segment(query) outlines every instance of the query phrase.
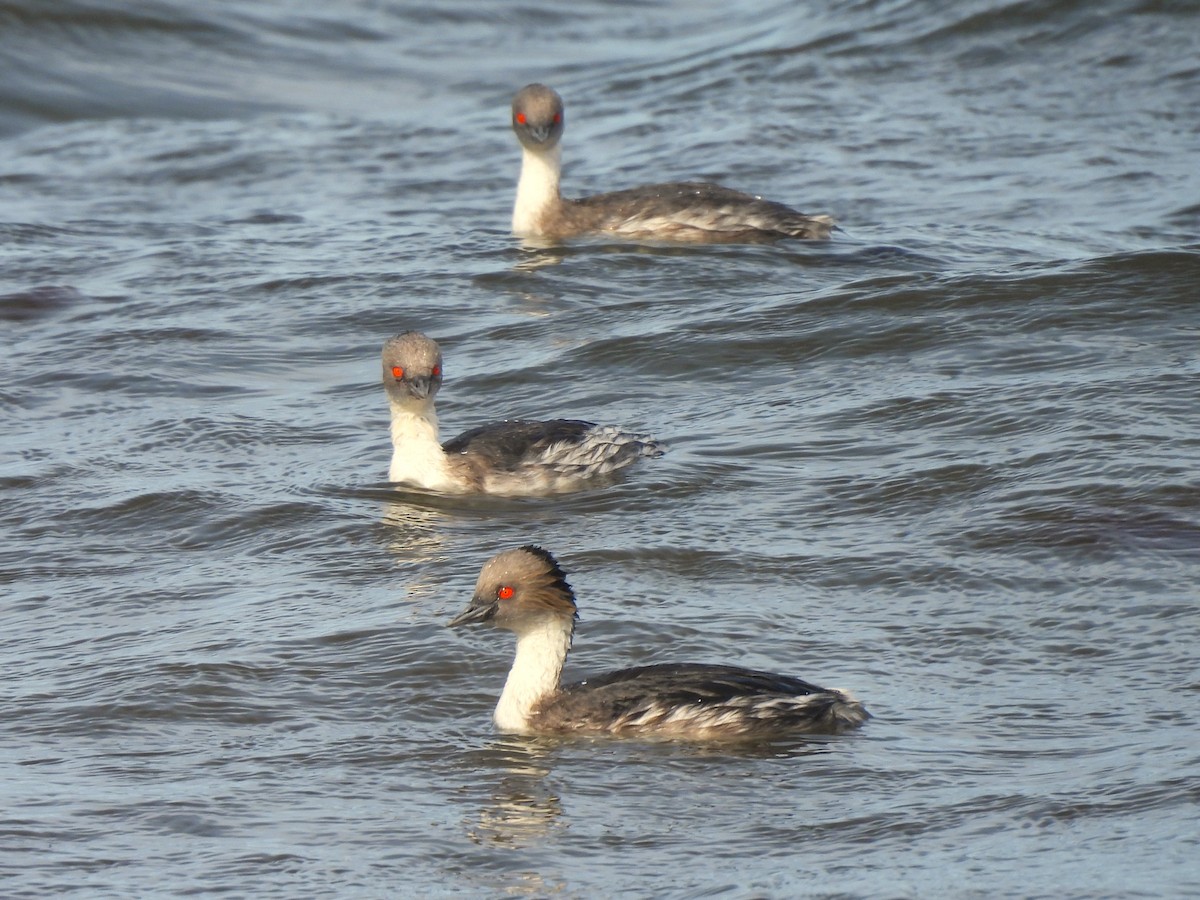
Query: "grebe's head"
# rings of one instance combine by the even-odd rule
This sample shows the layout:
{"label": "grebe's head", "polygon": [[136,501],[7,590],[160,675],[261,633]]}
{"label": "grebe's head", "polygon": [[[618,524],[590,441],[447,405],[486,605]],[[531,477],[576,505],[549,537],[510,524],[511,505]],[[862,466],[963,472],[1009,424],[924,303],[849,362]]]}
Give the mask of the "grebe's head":
{"label": "grebe's head", "polygon": [[546,150],[555,146],[561,138],[565,123],[563,102],[559,94],[545,85],[534,83],[524,87],[515,95],[512,105],[512,128],[523,146],[534,151]]}
{"label": "grebe's head", "polygon": [[550,618],[572,620],[576,617],[574,595],[563,571],[553,556],[541,547],[527,545],[520,548],[503,552],[488,560],[481,570],[470,606],[449,623],[449,627],[489,621],[498,627],[520,633],[532,625]]}
{"label": "grebe's head", "polygon": [[442,355],[437,343],[420,332],[408,331],[391,338],[384,344],[382,354],[382,371],[383,383],[390,399],[402,403],[415,400],[422,402],[433,399],[442,384]]}

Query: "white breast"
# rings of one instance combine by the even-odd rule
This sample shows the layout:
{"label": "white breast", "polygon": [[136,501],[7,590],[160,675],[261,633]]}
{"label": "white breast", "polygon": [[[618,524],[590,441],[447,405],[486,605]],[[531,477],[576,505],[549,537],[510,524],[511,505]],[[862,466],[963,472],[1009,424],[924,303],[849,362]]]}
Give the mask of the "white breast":
{"label": "white breast", "polygon": [[543,228],[542,221],[548,210],[561,201],[559,191],[561,164],[561,149],[556,146],[541,154],[523,147],[523,160],[513,213],[512,226],[513,233],[518,236],[536,236],[542,233]]}
{"label": "white breast", "polygon": [[571,644],[573,621],[569,620],[550,620],[518,636],[516,654],[502,693],[494,712],[494,721],[499,730],[511,733],[530,733],[530,715],[539,702],[559,689],[562,669]]}
{"label": "white breast", "polygon": [[451,477],[446,456],[438,440],[437,418],[431,414],[425,416],[415,415],[401,409],[393,409],[390,431],[393,445],[393,453],[389,470],[389,480],[409,484],[429,490],[451,492],[464,490],[465,486],[457,483]]}

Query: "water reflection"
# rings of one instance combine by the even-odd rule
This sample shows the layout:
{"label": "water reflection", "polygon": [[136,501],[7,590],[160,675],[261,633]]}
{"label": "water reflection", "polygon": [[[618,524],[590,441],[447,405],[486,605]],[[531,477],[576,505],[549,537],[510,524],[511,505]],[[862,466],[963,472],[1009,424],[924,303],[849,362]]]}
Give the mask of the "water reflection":
{"label": "water reflection", "polygon": [[543,267],[561,264],[566,258],[568,254],[567,248],[560,243],[530,238],[524,238],[520,243],[521,257],[513,267],[516,271],[533,271]]}
{"label": "water reflection", "polygon": [[565,828],[561,799],[547,781],[551,771],[550,750],[553,745],[544,741],[516,736],[502,736],[493,741],[489,748],[480,752],[482,768],[490,768],[496,772],[498,779],[485,806],[480,810],[477,822],[466,833],[474,843],[518,849],[543,844],[549,834]]}
{"label": "water reflection", "polygon": [[447,511],[437,508],[429,503],[429,495],[407,489],[395,487],[383,505],[381,523],[388,527],[387,549],[401,561],[424,563],[440,558],[444,551],[444,528],[449,519]]}

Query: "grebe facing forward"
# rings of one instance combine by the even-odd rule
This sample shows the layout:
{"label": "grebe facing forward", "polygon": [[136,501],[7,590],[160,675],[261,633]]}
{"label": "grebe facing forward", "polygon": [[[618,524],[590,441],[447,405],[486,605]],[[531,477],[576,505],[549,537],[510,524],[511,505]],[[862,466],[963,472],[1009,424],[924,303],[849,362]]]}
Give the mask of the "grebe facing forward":
{"label": "grebe facing forward", "polygon": [[702,243],[739,243],[787,238],[828,239],[835,223],[828,215],[805,215],[784,205],[710,183],[687,182],[650,185],[573,200],[561,198],[559,186],[561,173],[561,139],[565,123],[563,102],[559,94],[547,86],[534,83],[519,90],[512,103],[512,127],[524,150],[511,230],[519,237],[561,240],[582,235],[606,235],[624,238]]}
{"label": "grebe facing forward", "polygon": [[442,383],[442,354],[437,343],[420,332],[408,331],[386,341],[382,354],[383,381],[390,403],[393,452],[388,480],[442,492],[517,495],[545,494],[587,487],[644,457],[661,457],[664,447],[650,437],[584,421],[561,419],[545,421],[503,420],[472,429],[443,444],[439,444],[435,397]]}
{"label": "grebe facing forward", "polygon": [[870,715],[848,692],[818,687],[796,678],[732,666],[693,664],[663,664],[619,670],[563,687],[560,674],[572,643],[576,616],[575,597],[560,566],[547,550],[529,545],[498,554],[483,565],[470,606],[448,624],[454,626],[488,621],[517,635],[516,655],[493,717],[499,730],[523,734],[602,734],[697,739],[730,739],[804,733],[838,733],[862,725]]}

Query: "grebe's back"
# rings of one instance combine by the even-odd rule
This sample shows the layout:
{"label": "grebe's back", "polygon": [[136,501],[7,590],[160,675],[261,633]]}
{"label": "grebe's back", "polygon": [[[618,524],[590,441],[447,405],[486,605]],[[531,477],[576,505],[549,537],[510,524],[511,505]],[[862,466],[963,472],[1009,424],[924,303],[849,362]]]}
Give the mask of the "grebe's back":
{"label": "grebe's back", "polygon": [[838,733],[859,726],[868,718],[865,709],[844,692],[825,689],[795,677],[734,666],[705,664],[663,664],[619,670],[564,687],[556,698],[539,711],[542,725],[563,733],[590,729],[619,734],[653,733],[662,736],[725,738],[769,736],[787,732]]}
{"label": "grebe's back", "polygon": [[522,146],[523,159],[513,217],[513,231],[517,236],[558,240],[585,235],[603,235],[639,239],[702,243],[754,242],[786,238],[827,239],[836,225],[830,216],[804,214],[782,204],[714,184],[699,182],[654,184],[572,200],[560,195],[561,165],[561,139],[566,122],[561,96],[545,85],[530,84],[518,92],[513,101],[512,126]]}
{"label": "grebe's back", "polygon": [[580,489],[600,483],[643,457],[660,457],[665,448],[653,438],[612,426],[570,419],[540,421],[503,420],[476,427],[445,443],[439,443],[435,399],[443,380],[442,353],[436,342],[419,332],[409,331],[390,339],[382,348],[383,382],[390,401],[393,451],[388,479],[431,490],[455,493],[484,493],[508,495],[539,495]]}
{"label": "grebe's back", "polygon": [[560,676],[572,642],[576,618],[574,594],[561,567],[547,550],[530,545],[493,556],[482,568],[471,603],[450,625],[490,622],[517,635],[517,651],[493,718],[501,730],[521,733],[631,735],[695,739],[737,739],[807,732],[838,733],[862,725],[870,716],[860,703],[846,691],[823,688],[794,677],[727,665],[665,664],[623,669],[564,686]]}

